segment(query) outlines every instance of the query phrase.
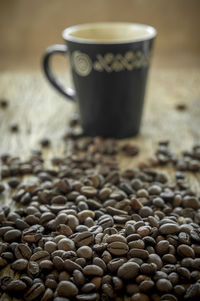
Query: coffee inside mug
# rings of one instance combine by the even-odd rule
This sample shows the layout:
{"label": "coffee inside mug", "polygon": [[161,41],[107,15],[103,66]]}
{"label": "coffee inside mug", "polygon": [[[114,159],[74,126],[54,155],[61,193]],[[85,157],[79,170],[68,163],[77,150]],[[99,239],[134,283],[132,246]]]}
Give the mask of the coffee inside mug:
{"label": "coffee inside mug", "polygon": [[77,41],[81,42],[82,41],[90,43],[120,43],[137,41],[141,41],[147,39],[153,38],[156,34],[156,30],[152,27],[147,25],[134,23],[125,23],[115,22],[113,23],[106,22],[102,23],[85,24],[73,26],[64,30],[63,33],[63,39],[71,41]]}

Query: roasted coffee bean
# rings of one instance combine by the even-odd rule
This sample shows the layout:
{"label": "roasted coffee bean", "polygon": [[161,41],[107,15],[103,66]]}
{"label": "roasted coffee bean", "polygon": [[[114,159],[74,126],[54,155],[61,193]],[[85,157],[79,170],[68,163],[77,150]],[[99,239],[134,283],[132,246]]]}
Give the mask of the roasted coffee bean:
{"label": "roasted coffee bean", "polygon": [[11,266],[13,270],[20,272],[26,269],[27,265],[28,265],[28,261],[25,259],[19,259],[15,261],[14,261]]}
{"label": "roasted coffee bean", "polygon": [[123,258],[116,258],[112,260],[107,264],[108,269],[112,272],[113,272],[117,271],[119,267],[125,263],[125,259]]}
{"label": "roasted coffee bean", "polygon": [[19,179],[15,178],[17,177],[13,177],[8,180],[8,185],[12,188],[16,188],[19,184],[20,183]]}
{"label": "roasted coffee bean", "polygon": [[78,287],[84,285],[84,284],[86,281],[85,277],[82,272],[78,270],[74,270],[73,273],[73,281]]}
{"label": "roasted coffee bean", "polygon": [[158,291],[162,292],[166,292],[166,293],[171,291],[173,287],[172,286],[171,282],[169,280],[165,279],[159,279],[158,281],[157,279],[156,286],[158,290]]}
{"label": "roasted coffee bean", "polygon": [[84,195],[88,197],[92,197],[96,195],[97,193],[97,192],[96,188],[95,188],[91,186],[82,186],[80,190],[80,192]]}
{"label": "roasted coffee bean", "polygon": [[40,141],[41,146],[44,147],[49,147],[50,145],[50,140],[47,138],[42,138]]}
{"label": "roasted coffee bean", "polygon": [[103,269],[104,273],[107,269],[107,268],[106,264],[104,260],[98,257],[94,257],[93,260],[93,264],[98,266]]}
{"label": "roasted coffee bean", "polygon": [[19,241],[21,237],[21,232],[20,230],[16,230],[15,229],[7,231],[4,235],[4,239],[5,241],[11,243],[9,242]]}
{"label": "roasted coffee bean", "polygon": [[177,272],[181,278],[185,279],[190,280],[191,276],[190,272],[187,268],[183,267],[177,267]]}
{"label": "roasted coffee bean", "polygon": [[45,289],[44,285],[41,283],[37,283],[33,284],[29,290],[24,294],[24,300],[29,301],[35,300],[36,299],[44,293]]}
{"label": "roasted coffee bean", "polygon": [[13,280],[9,282],[6,288],[6,291],[12,293],[12,294],[25,291],[27,287],[27,285],[21,280]]}
{"label": "roasted coffee bean", "polygon": [[57,247],[56,243],[51,241],[47,241],[44,246],[44,250],[48,252],[49,253],[50,253],[54,252],[57,248]]}
{"label": "roasted coffee bean", "polygon": [[160,240],[156,246],[156,250],[157,254],[162,255],[162,254],[166,254],[168,252],[169,246],[169,242],[166,240],[161,240],[161,242]]}
{"label": "roasted coffee bean", "polygon": [[140,258],[145,260],[148,259],[149,255],[149,253],[145,250],[137,248],[132,248],[128,253],[129,256],[131,257],[135,257]]}
{"label": "roasted coffee bean", "polygon": [[94,239],[94,237],[93,233],[92,233],[88,231],[85,231],[81,233],[78,233],[74,239],[75,244],[79,247],[87,245],[87,246],[91,244],[89,243],[92,243]]}
{"label": "roasted coffee bean", "polygon": [[200,296],[200,285],[199,283],[195,283],[195,284],[190,285],[188,288],[184,297],[185,299],[196,298]]}
{"label": "roasted coffee bean", "polygon": [[71,251],[75,250],[75,245],[73,241],[71,239],[67,238],[62,238],[64,239],[59,240],[58,245],[58,249],[61,250],[67,251]]}
{"label": "roasted coffee bean", "polygon": [[138,275],[139,271],[139,265],[133,262],[129,262],[125,263],[121,266],[119,267],[118,272],[117,274],[119,278],[127,279],[131,279],[136,277]]}
{"label": "roasted coffee bean", "polygon": [[127,284],[126,287],[126,292],[128,295],[132,295],[138,293],[139,291],[139,286],[136,284]]}
{"label": "roasted coffee bean", "polygon": [[40,261],[39,266],[42,270],[47,270],[45,271],[49,270],[52,270],[53,269],[53,265],[52,261],[48,260],[42,260],[44,261]]}
{"label": "roasted coffee bean", "polygon": [[60,272],[58,277],[59,281],[62,281],[67,280],[67,282],[70,278],[70,274],[68,272],[64,271],[63,271],[61,272]]}
{"label": "roasted coffee bean", "polygon": [[150,264],[146,263],[144,263],[140,266],[140,270],[142,274],[151,274],[151,275],[155,273],[157,269],[157,267],[155,263],[148,263]]}
{"label": "roasted coffee bean", "polygon": [[22,259],[24,258],[29,260],[32,254],[32,252],[30,248],[25,244],[17,244],[14,250],[15,256],[18,259],[22,258]]}
{"label": "roasted coffee bean", "polygon": [[163,262],[168,263],[175,264],[177,261],[176,257],[172,254],[166,254],[162,256],[162,258]]}
{"label": "roasted coffee bean", "polygon": [[142,292],[146,292],[150,290],[154,287],[154,282],[151,280],[145,280],[141,282],[139,286],[139,290]]}
{"label": "roasted coffee bean", "polygon": [[183,296],[185,293],[185,287],[182,285],[176,285],[174,288],[174,292],[176,296]]}
{"label": "roasted coffee bean", "polygon": [[102,276],[103,274],[103,269],[100,267],[96,265],[87,265],[87,266],[83,268],[83,271],[84,275],[89,276]]}
{"label": "roasted coffee bean", "polygon": [[58,296],[65,297],[70,297],[68,298],[74,297],[78,294],[78,290],[76,286],[72,282],[68,281],[62,281],[60,282],[59,282],[58,286],[56,291],[57,291]]}
{"label": "roasted coffee bean", "polygon": [[177,254],[178,252],[179,256],[184,257],[189,257],[194,258],[195,256],[194,250],[189,246],[184,244],[180,244],[182,245],[179,245],[177,249]]}
{"label": "roasted coffee bean", "polygon": [[149,297],[145,294],[141,293],[137,293],[135,294],[131,297],[131,301],[150,301]]}
{"label": "roasted coffee bean", "polygon": [[3,109],[7,108],[9,104],[9,101],[6,99],[0,99],[0,107]]}
{"label": "roasted coffee bean", "polygon": [[68,270],[66,271],[71,272],[75,270],[82,270],[82,267],[76,263],[69,259],[66,259],[64,262],[64,266],[65,270]]}
{"label": "roasted coffee bean", "polygon": [[102,289],[103,295],[107,295],[106,296],[113,299],[115,295],[114,291],[111,285],[106,283],[102,285]]}
{"label": "roasted coffee bean", "polygon": [[47,288],[44,293],[42,297],[41,301],[47,301],[52,300],[54,294],[52,289],[48,288]]}
{"label": "roasted coffee bean", "polygon": [[37,262],[33,261],[29,261],[27,269],[27,272],[30,277],[35,277],[39,275],[39,270],[40,272],[39,268],[39,264]]}
{"label": "roasted coffee bean", "polygon": [[14,260],[14,256],[12,252],[3,252],[1,255],[1,257],[9,261],[13,261]]}
{"label": "roasted coffee bean", "polygon": [[18,132],[19,131],[19,127],[17,123],[14,123],[10,125],[10,131],[14,133],[14,132]]}
{"label": "roasted coffee bean", "polygon": [[2,183],[0,183],[0,193],[2,193],[5,189],[5,185]]}
{"label": "roasted coffee bean", "polygon": [[161,300],[178,301],[176,300],[178,300],[176,296],[172,294],[164,294],[163,296],[162,294]]}
{"label": "roasted coffee bean", "polygon": [[84,285],[83,286],[81,289],[82,292],[85,293],[89,293],[95,290],[96,287],[95,284],[91,283],[87,283]]}
{"label": "roasted coffee bean", "polygon": [[76,296],[76,300],[79,301],[97,301],[95,300],[99,301],[100,297],[99,294],[95,293],[91,293],[89,294],[80,294]]}
{"label": "roasted coffee bean", "polygon": [[6,290],[8,285],[12,280],[13,279],[9,276],[2,276],[0,279],[0,286],[3,291],[5,291]]}
{"label": "roasted coffee bean", "polygon": [[167,223],[162,225],[161,225],[159,229],[160,233],[165,235],[174,234],[178,233],[179,231],[179,226],[177,224]]}
{"label": "roasted coffee bean", "polygon": [[120,241],[117,241],[110,243],[107,248],[109,249],[108,250],[111,254],[120,256],[123,255],[127,254],[127,253],[129,249],[128,245],[125,243]]}
{"label": "roasted coffee bean", "polygon": [[25,275],[23,276],[21,276],[20,279],[21,280],[29,287],[32,285],[33,281],[29,276]]}
{"label": "roasted coffee bean", "polygon": [[53,279],[46,279],[45,283],[45,287],[49,288],[53,290],[55,290],[57,286],[57,282]]}
{"label": "roasted coffee bean", "polygon": [[159,255],[155,254],[150,254],[148,259],[148,263],[155,263],[158,269],[161,269],[163,265],[163,263]]}
{"label": "roasted coffee bean", "polygon": [[80,247],[77,251],[77,255],[80,257],[84,257],[82,258],[88,259],[92,258],[93,254],[93,253],[92,249],[88,246],[84,246]]}
{"label": "roasted coffee bean", "polygon": [[50,258],[50,256],[48,252],[46,251],[37,251],[39,252],[35,252],[30,258],[30,261],[34,261],[38,263],[39,263],[43,260],[49,260]]}

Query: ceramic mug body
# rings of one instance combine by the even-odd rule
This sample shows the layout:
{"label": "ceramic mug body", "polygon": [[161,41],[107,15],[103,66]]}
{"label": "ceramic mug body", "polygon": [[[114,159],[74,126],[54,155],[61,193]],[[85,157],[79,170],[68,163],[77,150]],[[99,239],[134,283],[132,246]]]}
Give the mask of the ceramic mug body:
{"label": "ceramic mug body", "polygon": [[[45,73],[50,81],[61,93],[78,102],[80,114],[81,125],[85,134],[91,136],[97,136],[121,138],[129,137],[135,135],[139,132],[144,101],[146,82],[151,58],[153,42],[156,35],[156,30],[152,27],[143,24],[125,23],[98,23],[78,25],[65,29],[63,33],[63,37],[67,46],[53,45],[47,51],[44,58],[44,67]],[[67,89],[58,83],[49,68],[49,58],[51,54],[57,52],[66,53],[68,50],[69,55],[75,91]]]}

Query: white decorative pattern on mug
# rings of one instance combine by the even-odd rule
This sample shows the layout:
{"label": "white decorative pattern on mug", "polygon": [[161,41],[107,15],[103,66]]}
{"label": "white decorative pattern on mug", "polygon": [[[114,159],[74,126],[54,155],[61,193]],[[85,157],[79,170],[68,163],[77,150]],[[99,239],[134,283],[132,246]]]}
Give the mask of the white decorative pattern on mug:
{"label": "white decorative pattern on mug", "polygon": [[119,54],[108,53],[104,55],[98,54],[96,56],[96,61],[93,63],[87,54],[82,53],[79,51],[75,51],[72,55],[72,60],[74,68],[77,73],[82,76],[87,76],[91,72],[92,68],[96,71],[100,72],[105,71],[109,73],[111,72],[130,71],[142,67],[148,67],[151,57],[151,51],[144,53],[140,51],[129,51],[124,54],[125,55]]}
{"label": "white decorative pattern on mug", "polygon": [[92,68],[92,62],[88,55],[79,51],[74,51],[72,54],[72,61],[75,71],[81,76],[86,76],[91,72]]}

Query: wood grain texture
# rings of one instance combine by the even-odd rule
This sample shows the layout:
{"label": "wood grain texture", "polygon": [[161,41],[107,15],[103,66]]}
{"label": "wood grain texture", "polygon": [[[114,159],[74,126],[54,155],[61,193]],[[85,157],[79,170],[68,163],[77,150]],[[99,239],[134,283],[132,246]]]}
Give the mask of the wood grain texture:
{"label": "wood grain texture", "polygon": [[[40,138],[47,137],[52,141],[52,147],[44,152],[45,159],[64,154],[65,144],[62,138],[65,132],[70,115],[76,110],[76,105],[66,100],[55,92],[46,81],[41,73],[33,72],[26,73],[20,72],[8,73],[0,73],[0,85],[1,91],[0,98],[4,98],[9,100],[9,107],[6,109],[0,109],[0,153],[9,151],[14,156],[19,156],[24,159],[28,158],[31,150],[38,149]],[[194,143],[200,142],[200,74],[198,69],[184,70],[162,69],[157,70],[152,70],[149,79],[142,125],[141,134],[134,138],[119,141],[120,144],[128,141],[139,146],[141,151],[138,157],[134,158],[128,158],[119,154],[118,158],[121,169],[135,167],[140,162],[151,156],[155,150],[157,142],[162,139],[170,139],[172,151],[179,152],[184,149],[190,149]],[[200,177],[190,177],[189,180],[193,188],[199,192]],[[20,129],[19,133],[11,133],[9,128],[11,124],[17,122]],[[176,111],[175,106],[180,103],[187,105],[187,111]],[[68,74],[59,74],[63,81],[70,85],[70,78]],[[3,273],[14,276],[11,270],[8,267]],[[8,194],[4,197],[4,202],[9,203],[10,199]],[[15,300],[2,295],[0,300]],[[3,203],[3,199],[1,199],[1,206]]]}

